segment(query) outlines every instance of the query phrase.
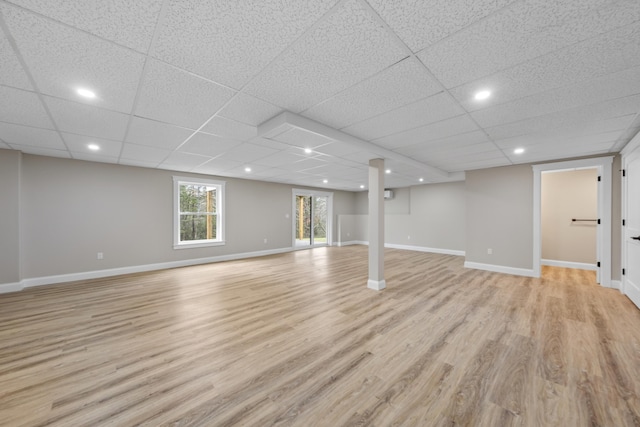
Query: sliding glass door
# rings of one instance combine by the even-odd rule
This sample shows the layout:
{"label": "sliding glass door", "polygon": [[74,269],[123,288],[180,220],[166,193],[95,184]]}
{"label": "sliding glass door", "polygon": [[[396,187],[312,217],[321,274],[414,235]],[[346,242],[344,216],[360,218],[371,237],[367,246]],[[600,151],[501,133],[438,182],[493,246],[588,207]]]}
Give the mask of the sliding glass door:
{"label": "sliding glass door", "polygon": [[331,193],[319,193],[303,190],[294,190],[294,246],[299,248],[306,247],[322,246],[330,244],[330,214],[332,195]]}

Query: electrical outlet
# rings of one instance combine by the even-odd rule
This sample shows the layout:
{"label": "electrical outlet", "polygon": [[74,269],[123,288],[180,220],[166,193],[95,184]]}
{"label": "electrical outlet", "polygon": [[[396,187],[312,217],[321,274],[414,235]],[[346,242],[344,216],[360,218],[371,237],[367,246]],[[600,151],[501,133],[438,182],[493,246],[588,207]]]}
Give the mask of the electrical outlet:
{"label": "electrical outlet", "polygon": [[347,233],[347,237],[350,237],[350,233],[348,231]]}
{"label": "electrical outlet", "polygon": [[408,234],[407,239],[410,240],[411,238],[410,234],[409,236]]}
{"label": "electrical outlet", "polygon": [[493,251],[492,252],[492,248],[487,248],[487,254],[492,255]]}
{"label": "electrical outlet", "polygon": [[103,252],[97,252],[97,258],[98,260],[102,260],[104,257],[104,256]]}
{"label": "electrical outlet", "polygon": [[264,244],[267,244],[268,241],[267,238],[264,238]]}

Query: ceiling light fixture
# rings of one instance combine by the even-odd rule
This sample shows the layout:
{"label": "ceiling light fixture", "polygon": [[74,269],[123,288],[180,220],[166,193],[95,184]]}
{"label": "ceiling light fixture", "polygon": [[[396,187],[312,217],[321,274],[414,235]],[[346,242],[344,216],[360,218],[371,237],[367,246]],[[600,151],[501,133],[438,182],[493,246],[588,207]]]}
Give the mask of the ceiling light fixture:
{"label": "ceiling light fixture", "polygon": [[477,100],[479,101],[488,99],[491,95],[491,92],[488,90],[483,90],[476,92],[476,94],[474,96],[475,100]]}
{"label": "ceiling light fixture", "polygon": [[100,150],[100,146],[94,143],[91,143],[87,145],[87,148],[93,151],[97,151]]}
{"label": "ceiling light fixture", "polygon": [[390,171],[392,170],[389,169],[385,170],[386,175],[387,174],[390,174],[392,172]]}
{"label": "ceiling light fixture", "polygon": [[365,188],[365,185],[360,185],[360,188],[363,189]]}
{"label": "ceiling light fixture", "polygon": [[79,95],[85,98],[92,99],[96,98],[96,93],[88,89],[84,88],[78,88],[76,91],[78,95]]}
{"label": "ceiling light fixture", "polygon": [[310,154],[312,153],[312,149],[308,148],[305,148],[304,151],[306,154]]}
{"label": "ceiling light fixture", "polygon": [[423,182],[424,180],[425,179],[421,177],[420,179],[419,177],[419,182]]}
{"label": "ceiling light fixture", "polygon": [[327,184],[325,183],[328,183],[328,181],[329,180],[325,179],[324,178],[323,183]]}
{"label": "ceiling light fixture", "polygon": [[525,151],[525,149],[521,147],[514,149],[514,154],[523,154]]}
{"label": "ceiling light fixture", "polygon": [[249,171],[250,173],[252,169],[250,167],[246,167],[245,166],[244,171],[248,173]]}

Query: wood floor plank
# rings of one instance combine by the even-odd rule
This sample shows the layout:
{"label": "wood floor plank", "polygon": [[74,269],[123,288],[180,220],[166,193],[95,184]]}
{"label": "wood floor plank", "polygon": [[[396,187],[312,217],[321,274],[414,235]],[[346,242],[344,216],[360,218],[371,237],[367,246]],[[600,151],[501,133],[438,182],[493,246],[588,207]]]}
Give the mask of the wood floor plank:
{"label": "wood floor plank", "polygon": [[11,426],[236,426],[288,425],[293,426],[436,426],[443,425],[496,426],[640,426],[640,311],[617,291],[596,285],[594,272],[544,266],[541,280],[463,268],[461,257],[390,249],[385,251],[387,289],[378,293],[367,288],[367,247],[352,246],[340,248],[320,248],[271,256],[48,286],[0,296],[0,424]]}

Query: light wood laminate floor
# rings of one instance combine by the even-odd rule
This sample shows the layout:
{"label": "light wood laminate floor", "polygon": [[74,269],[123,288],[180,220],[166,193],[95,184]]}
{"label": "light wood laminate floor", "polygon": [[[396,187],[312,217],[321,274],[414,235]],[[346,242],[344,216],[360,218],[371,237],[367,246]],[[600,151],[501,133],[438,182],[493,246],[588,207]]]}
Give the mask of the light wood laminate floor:
{"label": "light wood laminate floor", "polygon": [[465,269],[461,257],[396,250],[386,250],[386,291],[367,290],[367,247],[354,246],[300,251],[274,256],[36,288],[17,293],[0,295],[0,425],[13,426],[182,425],[186,426],[277,425],[312,426],[445,426],[640,426],[640,311],[618,291],[597,286],[593,272],[545,267],[543,280]]}

